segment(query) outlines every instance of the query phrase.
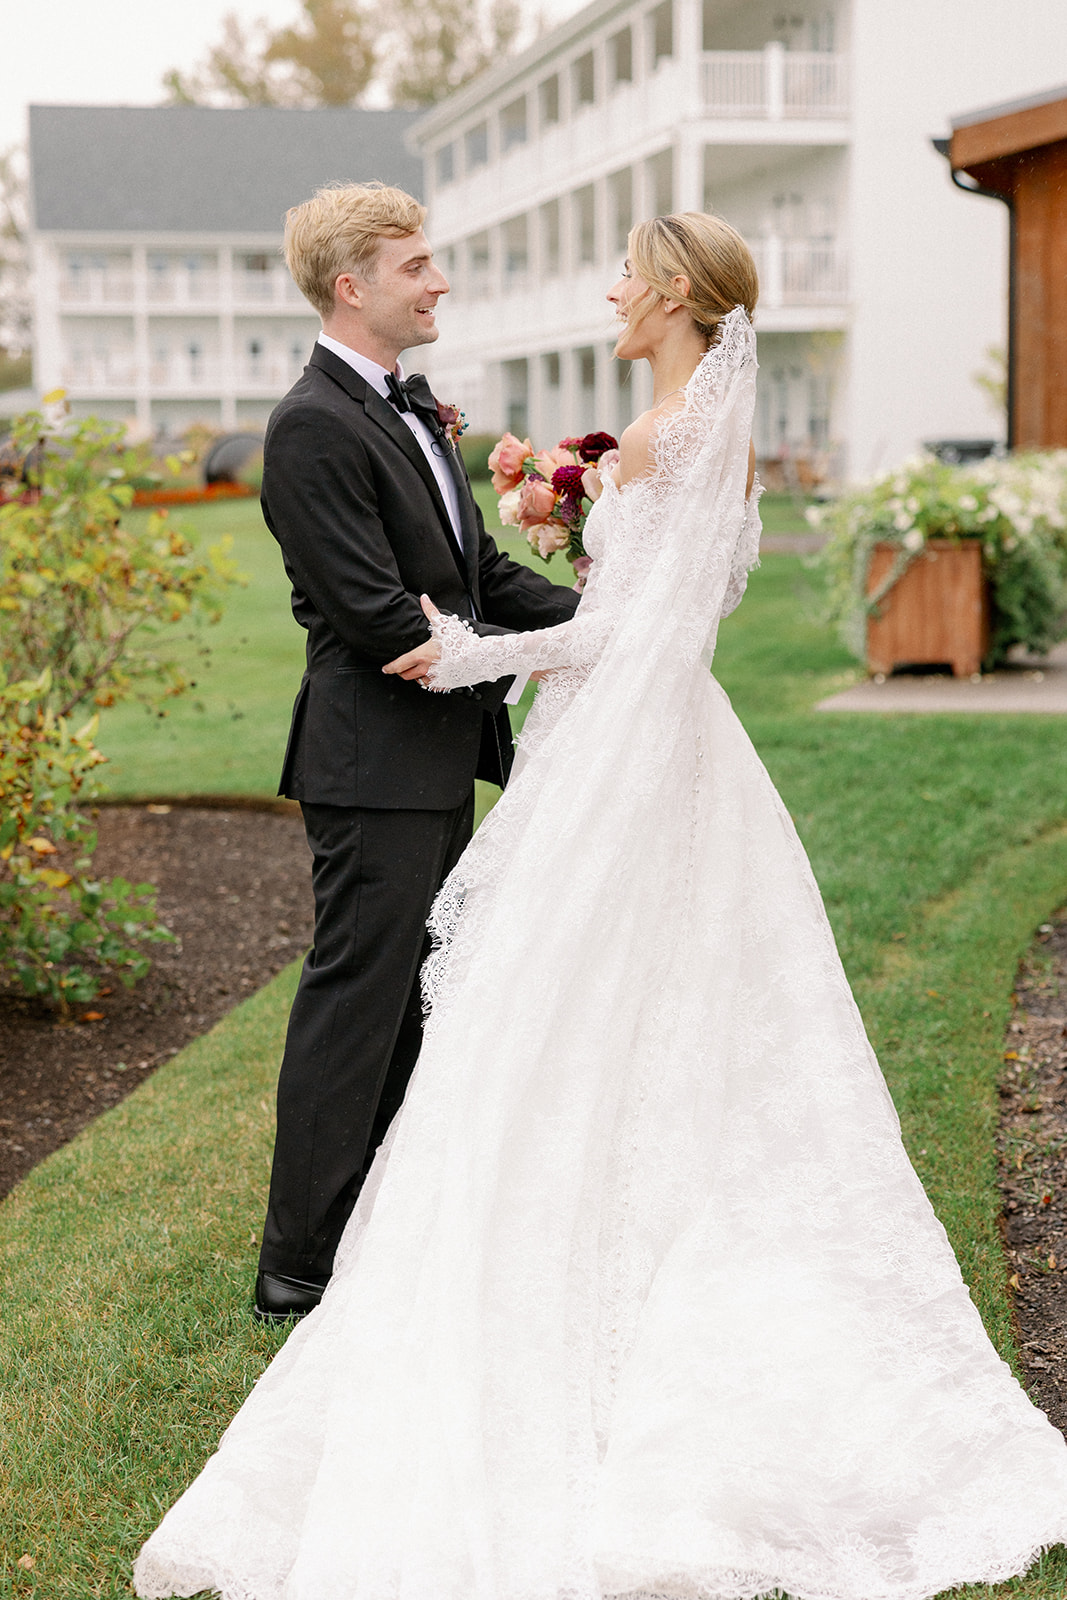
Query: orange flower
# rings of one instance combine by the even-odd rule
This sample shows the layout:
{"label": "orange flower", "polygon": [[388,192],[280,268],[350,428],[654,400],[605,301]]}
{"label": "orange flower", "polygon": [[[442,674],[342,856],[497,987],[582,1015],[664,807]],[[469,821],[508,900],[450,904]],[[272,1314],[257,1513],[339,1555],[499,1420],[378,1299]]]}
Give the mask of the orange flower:
{"label": "orange flower", "polygon": [[542,524],[550,517],[555,508],[557,497],[550,483],[538,478],[528,478],[522,484],[518,508],[519,524],[526,532],[530,526]]}
{"label": "orange flower", "polygon": [[488,465],[492,474],[492,485],[495,492],[502,494],[516,487],[522,479],[524,460],[532,454],[532,445],[529,439],[519,440],[511,432],[506,432],[488,457]]}

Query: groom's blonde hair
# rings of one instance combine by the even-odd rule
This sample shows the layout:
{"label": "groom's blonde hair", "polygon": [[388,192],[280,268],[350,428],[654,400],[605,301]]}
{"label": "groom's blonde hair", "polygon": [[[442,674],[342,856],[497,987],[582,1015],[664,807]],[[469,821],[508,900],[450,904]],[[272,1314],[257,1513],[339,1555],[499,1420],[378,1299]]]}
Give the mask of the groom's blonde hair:
{"label": "groom's blonde hair", "polygon": [[319,189],[313,198],[287,211],[284,246],[286,263],[297,286],[324,319],[333,312],[336,278],[346,271],[370,281],[373,277],[377,253],[382,238],[403,238],[417,231],[425,220],[426,208],[403,190],[376,181],[364,183],[332,184]]}

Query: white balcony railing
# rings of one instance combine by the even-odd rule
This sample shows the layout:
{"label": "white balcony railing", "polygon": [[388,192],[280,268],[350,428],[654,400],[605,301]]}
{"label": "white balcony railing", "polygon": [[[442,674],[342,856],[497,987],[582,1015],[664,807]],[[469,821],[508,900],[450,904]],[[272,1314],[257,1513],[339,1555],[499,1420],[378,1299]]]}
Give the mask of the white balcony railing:
{"label": "white balcony railing", "polygon": [[237,371],[237,382],[239,388],[266,389],[277,393],[287,389],[300,377],[304,367],[304,359],[286,361],[277,360],[271,361],[258,360],[245,362],[239,365]]}
{"label": "white balcony railing", "polygon": [[152,304],[185,305],[216,301],[219,295],[219,278],[216,272],[166,275],[153,275],[148,278],[147,297]]}
{"label": "white balcony railing", "polygon": [[218,385],[222,373],[217,360],[206,357],[194,359],[173,357],[166,361],[152,361],[149,366],[149,382],[152,389],[189,391],[214,390]]}
{"label": "white balcony railing", "polygon": [[704,113],[708,116],[779,121],[794,119],[841,119],[848,115],[847,58],[843,55],[818,52],[788,52],[780,42],[772,42],[759,52],[718,51],[704,52],[702,60],[702,88]]}
{"label": "white balcony railing", "polygon": [[127,390],[135,386],[137,374],[136,362],[132,357],[119,354],[109,354],[92,357],[74,357],[65,363],[62,370],[62,381],[64,386],[77,389],[108,390],[122,389]]}
{"label": "white balcony railing", "polygon": [[59,283],[59,298],[63,304],[119,304],[128,305],[133,295],[133,280],[130,274],[118,272],[91,271],[91,272],[62,276]]}
{"label": "white balcony railing", "polygon": [[266,304],[306,306],[303,296],[286,272],[256,272],[240,271],[234,274],[234,298],[236,303],[260,306]]}
{"label": "white balcony railing", "polygon": [[760,306],[767,309],[789,306],[840,304],[845,302],[848,293],[847,264],[843,250],[835,240],[783,239],[774,235],[751,242],[760,278]]}

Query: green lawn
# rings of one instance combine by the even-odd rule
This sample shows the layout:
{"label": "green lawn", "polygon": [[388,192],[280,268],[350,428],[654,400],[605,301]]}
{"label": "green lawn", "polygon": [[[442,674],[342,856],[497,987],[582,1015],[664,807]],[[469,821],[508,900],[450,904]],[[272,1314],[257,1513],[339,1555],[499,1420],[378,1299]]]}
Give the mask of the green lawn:
{"label": "green lawn", "polygon": [[[0,1594],[63,1600],[129,1595],[125,1574],[136,1544],[202,1459],[278,1337],[252,1328],[245,1309],[269,1161],[272,1083],[294,970],[289,970],[32,1174],[0,1209],[0,1247],[6,1291],[0,1310],[0,1424],[6,1444],[0,1478]],[[745,605],[722,626],[716,669],[793,814],[813,860],[852,982],[896,1099],[909,1149],[952,1239],[990,1334],[1009,1360],[1013,1353],[992,1145],[1001,1047],[1014,971],[1034,927],[1067,897],[1067,724],[1062,718],[829,716],[811,711],[816,700],[854,675],[855,665],[819,621],[816,574],[801,558],[774,555],[753,576]],[[197,691],[204,710],[178,707],[164,723],[122,708],[106,716],[100,735],[117,792],[273,791],[301,656],[275,548],[252,505],[206,508],[195,516],[205,538],[232,527],[241,564],[254,580],[233,599]],[[1054,1552],[1030,1579],[987,1592],[1049,1600],[1067,1597],[1067,1556]]]}

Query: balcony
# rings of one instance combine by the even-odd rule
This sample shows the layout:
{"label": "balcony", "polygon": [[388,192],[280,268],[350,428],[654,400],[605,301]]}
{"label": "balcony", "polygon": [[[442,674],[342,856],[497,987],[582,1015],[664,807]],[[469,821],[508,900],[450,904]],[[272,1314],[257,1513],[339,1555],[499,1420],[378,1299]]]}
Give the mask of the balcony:
{"label": "balcony", "polygon": [[771,236],[751,242],[761,284],[760,307],[766,310],[796,306],[841,305],[848,299],[847,264],[843,250],[835,240],[784,239]]}
{"label": "balcony", "polygon": [[219,278],[216,272],[200,273],[183,273],[171,275],[153,275],[148,278],[147,299],[153,306],[161,304],[172,306],[200,305],[219,300]]}
{"label": "balcony", "polygon": [[90,271],[85,273],[67,274],[61,277],[59,283],[59,300],[64,305],[121,306],[128,307],[133,297],[133,279],[131,273],[100,271]]}
{"label": "balcony", "polygon": [[704,52],[701,61],[703,113],[706,117],[774,121],[811,119],[836,120],[848,117],[847,57],[839,54],[787,51],[780,42],[772,42],[759,52],[718,51]]}
{"label": "balcony", "polygon": [[190,357],[172,357],[168,359],[151,361],[149,368],[149,383],[152,390],[159,392],[193,392],[214,391],[218,387],[221,376],[221,368],[218,360],[210,356]]}
{"label": "balcony", "polygon": [[258,308],[267,305],[308,308],[306,301],[287,273],[278,272],[237,271],[234,275],[234,300],[237,305],[254,305]]}
{"label": "balcony", "polygon": [[81,390],[129,392],[134,386],[137,378],[136,362],[132,356],[119,353],[102,353],[95,356],[75,356],[67,360],[62,369],[62,382],[65,387]]}

